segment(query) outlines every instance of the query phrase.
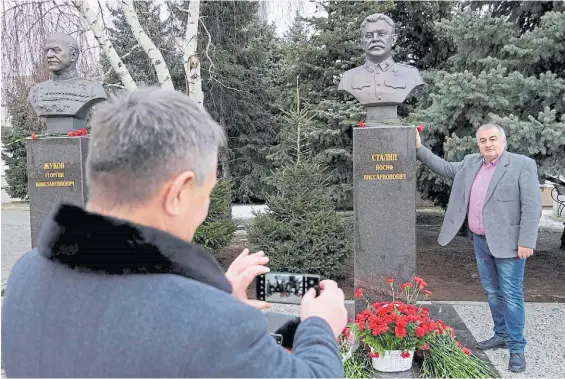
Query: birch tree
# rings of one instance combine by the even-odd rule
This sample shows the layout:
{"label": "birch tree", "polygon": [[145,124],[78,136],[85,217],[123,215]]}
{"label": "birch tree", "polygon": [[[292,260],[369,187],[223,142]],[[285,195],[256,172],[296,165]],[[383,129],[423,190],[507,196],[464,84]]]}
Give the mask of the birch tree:
{"label": "birch tree", "polygon": [[130,27],[135,38],[150,59],[157,75],[160,86],[165,88],[174,89],[174,87],[169,69],[165,61],[161,52],[149,37],[142,27],[139,21],[133,0],[121,0],[120,4],[124,12],[126,20]]}
{"label": "birch tree", "polygon": [[87,22],[95,37],[100,47],[111,63],[113,68],[119,77],[123,85],[128,92],[134,91],[137,87],[137,85],[131,76],[127,68],[120,57],[117,53],[112,45],[109,41],[104,28],[98,17],[87,1],[72,0],[72,4],[79,10]]}
{"label": "birch tree", "polygon": [[204,95],[202,89],[202,81],[200,69],[201,69],[200,60],[197,53],[198,32],[198,28],[200,16],[200,0],[190,0],[188,8],[186,11],[187,15],[187,23],[185,32],[184,41],[182,48],[183,52],[183,63],[185,71],[187,87],[187,92],[188,96],[200,104],[203,104],[204,100]]}

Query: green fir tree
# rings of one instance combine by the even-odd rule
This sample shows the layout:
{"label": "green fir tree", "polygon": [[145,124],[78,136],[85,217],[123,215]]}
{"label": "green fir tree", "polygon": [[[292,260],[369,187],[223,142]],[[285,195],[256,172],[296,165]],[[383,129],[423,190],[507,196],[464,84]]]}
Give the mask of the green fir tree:
{"label": "green fir tree", "polygon": [[[341,276],[343,264],[350,254],[351,246],[351,233],[341,215],[336,212],[327,181],[327,174],[312,158],[308,151],[301,151],[301,130],[308,130],[309,116],[298,107],[287,114],[287,126],[281,131],[286,137],[293,136],[295,150],[293,161],[289,160],[274,172],[270,180],[274,192],[267,196],[268,211],[258,214],[248,230],[249,239],[254,249],[269,251],[270,266],[273,271],[282,271],[296,273],[310,273],[319,274],[325,278],[337,278]],[[287,138],[288,142],[293,138]]]}
{"label": "green fir tree", "polygon": [[[438,24],[438,29],[451,38],[458,51],[448,60],[446,69],[426,73],[424,78],[429,85],[417,111],[410,116],[412,123],[425,123],[423,142],[438,155],[452,161],[460,160],[467,154],[477,151],[475,134],[478,127],[487,122],[497,123],[507,130],[508,150],[531,157],[537,161],[540,179],[550,179],[565,175],[565,121],[563,113],[565,106],[565,16],[563,8],[547,12],[540,16],[536,25],[525,31],[520,17],[510,18],[511,14],[498,14],[465,8],[457,11],[452,20]],[[445,206],[448,200],[450,182],[423,168],[419,173],[419,189],[438,204]]]}

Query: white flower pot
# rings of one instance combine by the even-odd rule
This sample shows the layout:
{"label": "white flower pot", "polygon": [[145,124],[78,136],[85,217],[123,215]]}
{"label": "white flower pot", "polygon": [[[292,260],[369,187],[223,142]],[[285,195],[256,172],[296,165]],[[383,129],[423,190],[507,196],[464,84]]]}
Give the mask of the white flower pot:
{"label": "white flower pot", "polygon": [[411,369],[414,355],[414,350],[407,352],[411,355],[406,358],[401,357],[402,351],[400,350],[390,350],[385,352],[385,354],[377,358],[372,358],[372,365],[377,371],[382,372],[400,372],[405,371]]}

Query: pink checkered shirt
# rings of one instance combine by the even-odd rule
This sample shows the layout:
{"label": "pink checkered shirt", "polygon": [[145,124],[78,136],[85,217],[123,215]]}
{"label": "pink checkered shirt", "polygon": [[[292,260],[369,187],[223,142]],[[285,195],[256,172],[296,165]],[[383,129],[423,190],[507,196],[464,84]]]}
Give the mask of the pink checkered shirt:
{"label": "pink checkered shirt", "polygon": [[478,235],[485,235],[485,229],[483,215],[483,209],[490,181],[494,173],[497,164],[500,158],[498,158],[491,162],[487,162],[483,160],[483,164],[477,174],[472,185],[469,202],[468,219],[469,228],[474,233]]}

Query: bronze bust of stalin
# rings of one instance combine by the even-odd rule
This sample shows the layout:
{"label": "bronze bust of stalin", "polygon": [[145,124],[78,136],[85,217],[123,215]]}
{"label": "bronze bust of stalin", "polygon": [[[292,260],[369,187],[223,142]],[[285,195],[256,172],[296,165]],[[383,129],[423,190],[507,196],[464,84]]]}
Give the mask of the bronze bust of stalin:
{"label": "bronze bust of stalin", "polygon": [[339,84],[338,91],[342,93],[348,93],[354,97],[367,108],[367,122],[393,124],[398,122],[397,109],[398,105],[402,104],[413,90],[425,85],[416,67],[395,63],[391,56],[392,48],[396,41],[395,24],[391,18],[383,14],[377,13],[366,17],[361,25],[362,42],[365,53],[365,63],[344,73]]}

